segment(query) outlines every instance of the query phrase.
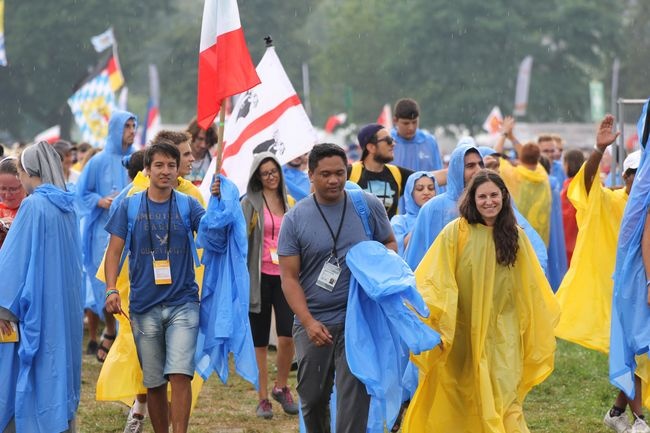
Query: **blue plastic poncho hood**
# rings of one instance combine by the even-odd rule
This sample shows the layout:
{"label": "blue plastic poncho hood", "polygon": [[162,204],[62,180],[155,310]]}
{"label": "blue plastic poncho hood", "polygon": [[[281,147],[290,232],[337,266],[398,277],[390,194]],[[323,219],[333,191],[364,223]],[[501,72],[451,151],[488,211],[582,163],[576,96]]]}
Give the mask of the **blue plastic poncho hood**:
{"label": "blue plastic poncho hood", "polygon": [[412,230],[411,239],[405,252],[405,259],[411,269],[415,269],[426,252],[445,225],[458,216],[457,202],[464,190],[464,159],[467,152],[473,151],[478,153],[477,149],[473,144],[473,139],[468,137],[460,140],[457,146],[451,154],[447,177],[447,187],[445,192],[433,198],[421,208]]}
{"label": "blue plastic poncho hood", "polygon": [[405,214],[395,215],[391,220],[391,224],[398,246],[398,254],[403,257],[404,255],[404,239],[407,234],[411,232],[420,209],[413,197],[413,192],[416,181],[423,177],[428,177],[432,179],[434,183],[436,195],[441,194],[442,192],[435,178],[430,172],[422,171],[417,171],[408,177],[403,197]]}
{"label": "blue plastic poncho hood", "polygon": [[377,241],[363,241],[351,248],[346,255],[346,261],[352,273],[345,326],[345,338],[346,356],[350,370],[358,379],[364,383],[371,398],[367,432],[384,433],[384,422],[390,428],[394,424],[402,402],[410,396],[413,390],[408,389],[404,378],[411,352],[415,354],[432,349],[441,342],[440,335],[420,320],[407,304],[424,317],[428,317],[429,311],[415,285],[415,277],[406,263],[395,253]]}

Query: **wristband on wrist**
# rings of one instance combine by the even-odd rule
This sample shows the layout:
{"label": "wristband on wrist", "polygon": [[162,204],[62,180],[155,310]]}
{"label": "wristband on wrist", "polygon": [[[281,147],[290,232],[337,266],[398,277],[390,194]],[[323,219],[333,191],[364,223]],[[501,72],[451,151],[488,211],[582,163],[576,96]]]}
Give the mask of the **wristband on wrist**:
{"label": "wristband on wrist", "polygon": [[113,294],[119,294],[119,291],[114,289],[112,289],[107,291],[106,290],[105,296],[105,300],[110,296]]}
{"label": "wristband on wrist", "polygon": [[646,284],[646,287],[650,286],[650,280],[648,280]]}
{"label": "wristband on wrist", "polygon": [[604,151],[597,147],[599,146],[595,145],[594,146],[594,150],[602,155],[604,154]]}

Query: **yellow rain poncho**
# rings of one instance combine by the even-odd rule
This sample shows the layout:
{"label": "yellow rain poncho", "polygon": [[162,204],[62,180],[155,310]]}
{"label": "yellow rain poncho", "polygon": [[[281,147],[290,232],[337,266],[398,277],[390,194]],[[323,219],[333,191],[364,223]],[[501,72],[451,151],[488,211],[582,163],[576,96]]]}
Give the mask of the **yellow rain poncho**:
{"label": "yellow rain poncho", "polygon": [[570,267],[559,288],[556,297],[563,313],[555,332],[558,337],[604,353],[609,353],[610,330],[613,284],[613,275],[615,266],[618,235],[628,197],[624,189],[612,190],[602,187],[597,175],[588,194],[585,187],[584,165],[570,183],[567,196],[576,209],[576,219],[579,229],[575,248]]}
{"label": "yellow rain poncho", "polygon": [[[98,378],[96,389],[96,401],[121,401],[130,406],[133,402],[137,394],[146,394],[147,390],[142,383],[143,379],[142,372],[138,359],[131,326],[127,318],[120,314],[115,316],[119,323],[119,332],[104,362]],[[116,287],[119,291],[122,308],[128,315],[130,287],[127,257],[118,276]],[[205,208],[205,202],[197,187],[179,176],[176,190],[197,199]],[[133,181],[132,187],[127,196],[135,194],[148,188],[151,180],[140,171]],[[192,383],[192,409],[196,403],[204,381],[195,373]],[[204,267],[195,268],[196,280],[201,291]],[[105,281],[103,260],[96,275],[99,280]],[[198,250],[200,257],[202,251]]]}
{"label": "yellow rain poncho", "polygon": [[513,433],[528,432],[522,409],[524,398],[532,387],[542,382],[553,371],[556,342],[552,331],[558,319],[559,309],[529,241],[523,231],[519,229],[519,249],[514,267],[505,267],[497,264],[492,229],[480,224],[469,225],[462,217],[448,224],[430,248],[415,272],[417,286],[431,312],[426,323],[442,335],[442,349],[434,349],[413,358],[420,371],[420,379],[416,393],[407,411],[404,428],[409,433],[434,432],[477,433]]}
{"label": "yellow rain poncho", "polygon": [[[612,301],[614,281],[612,277],[614,272],[619,232],[628,196],[624,188],[611,190],[602,186],[597,175],[588,194],[585,189],[584,164],[570,184],[567,195],[577,211],[576,218],[579,229],[575,248],[570,267],[560,286],[556,295],[562,314],[555,331],[556,336],[587,348],[608,354],[610,346],[610,332]],[[645,406],[650,408],[650,364],[647,356],[636,356],[637,368],[636,373],[642,380],[642,399]]]}
{"label": "yellow rain poncho", "polygon": [[547,247],[549,246],[550,232],[551,203],[552,198],[550,185],[548,175],[540,163],[534,171],[527,168],[521,165],[514,166],[506,160],[501,159],[500,168],[500,174],[504,181],[514,201],[517,208],[541,237]]}

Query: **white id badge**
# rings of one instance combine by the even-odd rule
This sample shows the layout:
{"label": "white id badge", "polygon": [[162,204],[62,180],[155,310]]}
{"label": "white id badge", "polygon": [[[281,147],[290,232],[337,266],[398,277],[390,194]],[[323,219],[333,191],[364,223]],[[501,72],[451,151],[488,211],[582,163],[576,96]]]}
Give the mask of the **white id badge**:
{"label": "white id badge", "polygon": [[154,260],[153,265],[155,284],[160,285],[171,284],[172,282],[170,264],[169,260]]}
{"label": "white id badge", "polygon": [[279,263],[279,258],[278,253],[276,248],[270,248],[270,255],[272,263],[278,265]]}
{"label": "white id badge", "polygon": [[332,292],[341,273],[341,268],[336,264],[326,261],[319,275],[316,285],[324,289],[329,292]]}

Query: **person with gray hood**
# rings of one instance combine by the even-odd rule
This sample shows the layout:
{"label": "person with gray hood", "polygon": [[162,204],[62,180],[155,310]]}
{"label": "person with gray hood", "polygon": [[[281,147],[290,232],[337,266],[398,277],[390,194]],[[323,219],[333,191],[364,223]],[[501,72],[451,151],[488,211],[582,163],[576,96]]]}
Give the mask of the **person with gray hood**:
{"label": "person with gray hood", "polygon": [[282,406],[285,413],[294,415],[298,413],[298,406],[294,401],[287,383],[289,373],[294,354],[294,345],[292,336],[293,314],[282,291],[277,249],[280,228],[284,215],[294,203],[294,199],[287,195],[285,182],[281,165],[273,153],[264,152],[255,155],[251,168],[246,194],[241,202],[248,230],[248,269],[250,276],[250,301],[249,316],[259,374],[259,403],[256,410],[257,416],[268,419],[273,418],[272,406],[268,398],[267,381],[267,348],[269,341],[272,307],[275,313],[276,327],[278,336],[277,357],[277,378],[271,394]]}

